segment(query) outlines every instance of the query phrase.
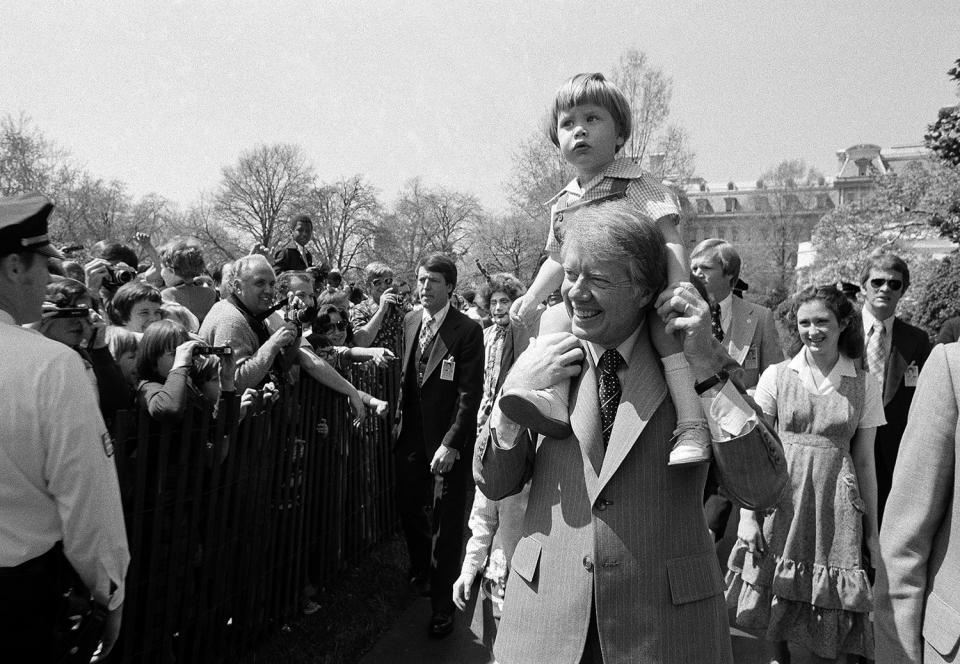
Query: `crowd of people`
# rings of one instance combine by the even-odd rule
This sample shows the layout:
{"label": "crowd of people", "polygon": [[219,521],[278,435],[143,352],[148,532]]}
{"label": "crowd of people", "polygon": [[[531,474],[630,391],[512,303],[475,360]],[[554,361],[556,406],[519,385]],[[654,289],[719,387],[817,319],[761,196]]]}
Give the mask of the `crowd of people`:
{"label": "crowd of people", "polygon": [[[108,427],[118,410],[140,407],[157,420],[178,421],[189,411],[237,403],[237,421],[259,400],[275,398],[304,374],[346,398],[355,424],[393,414],[398,506],[415,590],[431,598],[430,636],[445,637],[476,591],[495,631],[483,636],[501,662],[731,662],[729,620],[764,641],[767,661],[785,664],[799,648],[815,661],[953,662],[960,637],[960,563],[956,535],[956,433],[960,350],[955,343],[932,350],[929,335],[897,317],[898,302],[910,284],[910,268],[898,255],[876,254],[862,267],[859,296],[841,283],[803,288],[792,297],[793,344],[781,344],[772,312],[743,298],[745,267],[734,245],[721,239],[705,239],[688,254],[678,235],[679,205],[672,191],[617,154],[630,134],[630,108],[619,90],[598,73],[570,78],[554,99],[549,136],[578,176],[553,199],[544,261],[529,290],[511,273],[488,274],[459,298],[456,260],[439,253],[421,259],[413,283],[404,283],[388,264],[370,263],[360,284],[347,285],[339,271],[319,266],[309,249],[314,224],[306,214],[291,219],[292,241],[270,256],[262,250],[216,267],[207,265],[200,245],[186,238],[155,248],[146,236],[136,237],[137,249],[114,242],[98,242],[85,263],[65,259],[46,238],[51,203],[38,194],[0,200],[0,373],[3,377],[0,470],[0,638],[15,661],[53,661],[49,624],[63,568],[73,569],[106,613],[100,658],[107,654],[120,628],[128,554]],[[401,371],[401,392],[395,403],[359,390],[345,378],[344,367],[355,361]]]}

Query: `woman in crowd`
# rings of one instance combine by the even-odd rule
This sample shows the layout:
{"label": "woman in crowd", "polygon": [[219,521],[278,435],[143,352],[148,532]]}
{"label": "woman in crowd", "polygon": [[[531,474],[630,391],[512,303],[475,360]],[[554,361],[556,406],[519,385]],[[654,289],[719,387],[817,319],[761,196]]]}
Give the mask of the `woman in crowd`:
{"label": "woman in crowd", "polygon": [[742,509],[737,544],[730,555],[727,598],[737,611],[736,624],[759,631],[765,638],[769,662],[789,663],[788,641],[812,652],[816,662],[843,662],[847,654],[873,658],[873,636],[869,613],[872,609],[872,594],[861,546],[865,542],[871,567],[879,563],[876,478],[874,463],[874,428],[885,423],[880,389],[873,378],[853,362],[862,354],[863,340],[860,319],[849,300],[834,285],[807,288],[795,296],[795,320],[803,347],[793,359],[769,367],[761,377],[754,397],[766,416],[777,429],[785,451],[792,484],[770,515]]}
{"label": "woman in crowd", "polygon": [[[202,278],[205,271],[205,265],[202,249],[195,243],[181,240],[175,242],[166,249],[163,257],[164,267],[172,271],[172,283],[168,282],[168,287],[162,291],[163,298],[185,306],[201,323],[209,310],[217,300],[217,292],[206,285]],[[167,274],[164,281],[167,282]]]}
{"label": "woman in crowd", "polygon": [[163,302],[160,290],[153,286],[142,281],[135,280],[121,286],[107,305],[107,313],[111,323],[137,333],[143,333],[149,325],[161,320]]}
{"label": "woman in crowd", "polygon": [[[470,598],[472,585],[477,574],[482,572],[481,591],[484,602],[484,643],[491,648],[495,635],[494,619],[499,617],[502,608],[510,561],[519,538],[529,491],[529,482],[520,493],[497,501],[488,500],[480,491],[476,491],[468,523],[472,534],[466,546],[466,551],[460,574],[453,587],[453,602],[463,611]],[[509,273],[493,274],[480,290],[481,306],[488,310],[493,324],[484,330],[485,363],[483,396],[478,414],[478,430],[482,429],[488,419],[500,387],[508,371],[531,335],[525,330],[514,329],[509,314],[511,304],[525,291],[519,281]]]}
{"label": "woman in crowd", "polygon": [[73,279],[63,278],[52,282],[47,285],[45,302],[41,320],[36,327],[44,336],[74,348],[82,358],[97,392],[102,416],[110,424],[117,410],[129,408],[134,405],[134,394],[124,379],[121,369],[109,351],[106,336],[106,326],[102,318],[92,308],[92,301],[85,285]]}

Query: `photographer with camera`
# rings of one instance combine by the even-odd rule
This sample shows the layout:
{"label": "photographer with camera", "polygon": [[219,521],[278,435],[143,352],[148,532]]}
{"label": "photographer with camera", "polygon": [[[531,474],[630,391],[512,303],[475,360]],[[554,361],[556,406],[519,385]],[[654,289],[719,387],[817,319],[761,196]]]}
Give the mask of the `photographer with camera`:
{"label": "photographer with camera", "polygon": [[[3,661],[42,663],[58,661],[67,649],[77,647],[88,658],[99,640],[103,641],[97,661],[107,658],[120,631],[129,553],[111,441],[91,391],[75,389],[85,381],[83,362],[72,349],[19,326],[40,320],[48,278],[47,257],[62,257],[48,244],[47,219],[54,206],[42,195],[28,194],[0,200],[0,377],[0,523],[0,641]],[[62,629],[68,613],[63,594],[68,586],[88,601],[84,620],[73,630]]]}
{"label": "photographer with camera", "polygon": [[97,391],[99,406],[105,421],[111,423],[117,411],[133,407],[135,396],[108,347],[105,321],[92,307],[92,302],[86,287],[81,283],[72,279],[60,278],[47,285],[41,320],[32,326],[46,337],[70,347],[79,354],[85,365],[88,375]]}
{"label": "photographer with camera", "polygon": [[402,300],[393,286],[394,274],[390,267],[380,262],[373,262],[366,266],[364,272],[369,296],[351,309],[350,320],[354,329],[354,345],[361,347],[375,346],[387,348],[398,355],[402,352],[400,346],[402,340],[404,311],[402,305]]}
{"label": "photographer with camera", "polygon": [[138,261],[137,254],[129,247],[118,242],[99,241],[91,249],[91,254],[95,257],[84,265],[85,283],[97,309],[101,311],[111,300],[120,287],[136,279]]}
{"label": "photographer with camera", "polygon": [[[316,380],[327,387],[348,397],[358,426],[366,415],[360,395],[354,387],[312,351],[305,339],[298,337],[296,325],[286,320],[275,308],[276,276],[267,259],[258,253],[241,258],[234,264],[232,278],[232,291],[228,299],[219,301],[211,309],[200,328],[200,336],[213,346],[231,345],[234,350],[237,388],[257,387],[270,379],[270,373],[274,374],[273,382],[281,386],[295,382],[294,366],[300,366]],[[288,307],[300,312],[298,302],[288,302]]]}

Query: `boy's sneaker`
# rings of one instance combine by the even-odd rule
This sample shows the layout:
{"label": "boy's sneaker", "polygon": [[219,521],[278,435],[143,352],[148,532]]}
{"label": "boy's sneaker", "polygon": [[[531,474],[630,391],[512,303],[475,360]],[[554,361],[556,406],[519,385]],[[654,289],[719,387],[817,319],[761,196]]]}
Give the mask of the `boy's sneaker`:
{"label": "boy's sneaker", "polygon": [[568,401],[569,380],[542,390],[531,390],[523,388],[517,388],[503,392],[498,402],[501,412],[514,422],[539,434],[555,439],[562,440],[572,435],[567,405]]}
{"label": "boy's sneaker", "polygon": [[709,429],[704,421],[679,421],[672,438],[675,442],[670,453],[668,465],[673,466],[694,464],[708,462],[712,459],[711,438]]}

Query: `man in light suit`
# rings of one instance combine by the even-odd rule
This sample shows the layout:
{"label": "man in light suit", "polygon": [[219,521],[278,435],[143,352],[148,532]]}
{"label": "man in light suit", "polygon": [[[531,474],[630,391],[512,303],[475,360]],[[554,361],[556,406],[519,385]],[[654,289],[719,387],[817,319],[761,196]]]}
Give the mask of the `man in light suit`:
{"label": "man in light suit", "polygon": [[[569,315],[573,333],[554,333],[537,339],[517,361],[503,385],[537,390],[574,375],[569,402],[572,435],[565,439],[533,439],[495,407],[477,445],[473,471],[480,490],[491,500],[515,493],[531,478],[530,494],[521,537],[513,557],[495,655],[502,664],[601,662],[729,663],[732,659],[722,579],[701,506],[706,466],[667,466],[676,414],[646,328],[655,295],[663,288],[666,271],[664,240],[652,222],[641,220],[614,203],[580,211],[563,249],[563,307],[552,307],[544,315]],[[658,312],[668,320],[667,332],[681,331],[688,359],[714,436],[717,462],[727,469],[727,450],[751,448],[739,458],[741,476],[768,470],[780,483],[786,480],[785,464],[771,465],[769,459],[783,452],[723,371],[724,355],[710,335],[707,307],[690,284],[677,284],[658,298]],[[749,497],[768,505],[776,501],[777,490]]]}
{"label": "man in light suit", "polygon": [[404,320],[404,348],[397,446],[397,471],[400,515],[411,561],[411,580],[416,588],[425,591],[429,582],[432,610],[429,634],[437,637],[449,635],[453,628],[454,607],[451,589],[459,574],[464,540],[465,503],[476,431],[477,414],[482,394],[484,352],[481,326],[450,305],[449,299],[457,280],[457,270],[452,260],[443,254],[434,254],[422,260],[417,273],[417,290],[422,309],[408,313]]}
{"label": "man in light suit", "polygon": [[[760,375],[767,367],[784,360],[772,312],[762,306],[749,302],[734,294],[733,290],[739,279],[741,268],[741,259],[735,248],[724,239],[710,238],[699,243],[691,253],[691,272],[703,285],[709,297],[713,333],[740,368],[738,376],[744,388],[752,391],[756,386]],[[718,554],[723,564],[735,538],[739,519],[732,509],[732,503],[724,494],[718,484],[715,472],[711,471],[707,484],[704,507],[709,527],[716,540],[723,540],[718,546]],[[734,516],[733,522],[728,523],[732,512]]]}
{"label": "man in light suit", "polygon": [[881,253],[870,256],[861,273],[861,283],[865,299],[861,314],[866,348],[863,356],[864,366],[881,385],[885,415],[887,424],[877,428],[875,446],[878,498],[878,512],[882,525],[885,508],[900,444],[920,372],[931,350],[930,340],[926,332],[903,321],[895,315],[898,303],[910,284],[909,268],[903,259],[893,254]]}
{"label": "man in light suit", "polygon": [[875,591],[876,649],[878,664],[908,664],[957,662],[960,642],[960,464],[960,420],[957,413],[960,400],[960,343],[935,346],[920,377],[902,441],[887,505],[887,516],[880,534],[882,565],[878,567],[878,584]]}

